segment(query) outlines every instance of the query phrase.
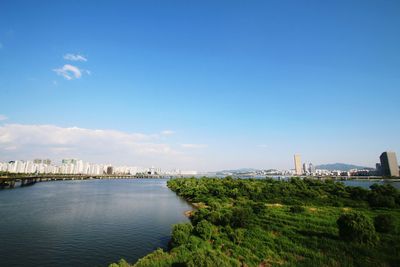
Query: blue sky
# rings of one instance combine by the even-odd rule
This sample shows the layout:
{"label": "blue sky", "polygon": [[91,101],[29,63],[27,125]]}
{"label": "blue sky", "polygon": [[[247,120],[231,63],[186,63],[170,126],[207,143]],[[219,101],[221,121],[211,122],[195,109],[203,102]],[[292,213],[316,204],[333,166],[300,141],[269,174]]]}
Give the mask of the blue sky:
{"label": "blue sky", "polygon": [[77,157],[89,161],[145,166],[154,165],[166,168],[213,170],[245,167],[266,168],[293,168],[293,153],[300,153],[304,161],[316,163],[343,162],[373,166],[382,151],[389,150],[400,152],[399,132],[400,66],[400,1],[296,1],[0,1],[0,97],[0,160],[25,159],[47,156],[58,160],[64,157]]}

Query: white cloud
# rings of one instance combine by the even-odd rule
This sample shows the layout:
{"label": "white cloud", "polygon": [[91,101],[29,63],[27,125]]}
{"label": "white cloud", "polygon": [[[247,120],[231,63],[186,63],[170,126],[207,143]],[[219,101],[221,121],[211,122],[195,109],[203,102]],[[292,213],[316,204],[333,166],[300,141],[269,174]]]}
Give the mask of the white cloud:
{"label": "white cloud", "polygon": [[0,121],[3,121],[8,119],[8,117],[4,115],[0,114]]}
{"label": "white cloud", "polygon": [[[68,80],[77,79],[81,77],[82,75],[82,70],[75,66],[68,64],[66,64],[62,67],[57,69],[53,69],[54,72]],[[83,71],[86,72],[88,71]]]}
{"label": "white cloud", "polygon": [[168,144],[160,142],[156,135],[152,135],[137,133],[130,133],[113,130],[106,130],[90,129],[75,127],[62,127],[51,125],[35,125],[13,124],[5,124],[0,127],[0,151],[8,151],[7,157],[19,159],[31,159],[39,156],[60,159],[64,157],[75,157],[94,162],[113,162],[117,164],[135,164],[141,166],[145,166],[162,163],[175,166],[183,154],[175,150]]}
{"label": "white cloud", "polygon": [[75,61],[81,61],[86,62],[87,60],[88,59],[83,56],[78,54],[73,54],[69,53],[65,55],[62,57],[66,60]]}
{"label": "white cloud", "polygon": [[171,130],[165,130],[160,133],[163,135],[171,135],[175,134],[175,132]]}
{"label": "white cloud", "polygon": [[194,149],[201,148],[209,147],[205,144],[181,144],[181,147],[186,148]]}

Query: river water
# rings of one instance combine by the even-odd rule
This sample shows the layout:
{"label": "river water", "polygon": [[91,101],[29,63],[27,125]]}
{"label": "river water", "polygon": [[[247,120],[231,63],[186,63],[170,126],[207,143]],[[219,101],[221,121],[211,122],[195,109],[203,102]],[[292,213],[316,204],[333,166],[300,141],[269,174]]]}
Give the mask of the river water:
{"label": "river water", "polygon": [[167,188],[165,180],[135,179],[129,180],[97,180],[75,181],[41,182],[31,186],[6,190],[0,190],[0,266],[39,266],[43,267],[64,266],[105,266],[122,258],[132,262],[160,247],[166,249],[171,234],[172,224],[188,221],[183,212],[192,208]]}
{"label": "river water", "polygon": [[388,184],[398,189],[400,189],[400,181],[397,180],[395,181],[389,179],[383,180],[352,180],[342,181],[345,185],[350,186],[356,186],[368,189],[371,185],[376,184],[383,185]]}
{"label": "river water", "polygon": [[[127,180],[98,180],[43,182],[31,186],[6,190],[0,190],[0,266],[39,266],[43,267],[64,266],[105,266],[122,258],[133,262],[160,247],[166,249],[170,236],[173,224],[188,221],[183,213],[192,207],[168,189],[165,180],[137,179]],[[350,180],[343,183],[353,186],[360,186],[367,188],[376,181],[360,180]],[[389,182],[396,187],[400,189],[400,182]],[[388,183],[384,181],[377,181],[381,184]]]}

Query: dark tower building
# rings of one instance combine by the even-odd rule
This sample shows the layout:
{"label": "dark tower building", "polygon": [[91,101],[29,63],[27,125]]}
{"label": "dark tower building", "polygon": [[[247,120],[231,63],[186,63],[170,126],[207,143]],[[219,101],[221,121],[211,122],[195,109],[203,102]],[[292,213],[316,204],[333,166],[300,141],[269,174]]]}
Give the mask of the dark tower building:
{"label": "dark tower building", "polygon": [[381,164],[380,163],[376,163],[376,175],[382,175],[381,170]]}
{"label": "dark tower building", "polygon": [[113,174],[113,167],[112,166],[108,166],[107,169],[106,174],[110,175]]}
{"label": "dark tower building", "polygon": [[399,169],[395,152],[391,152],[387,151],[389,152],[384,152],[380,155],[381,167],[381,174],[384,176],[399,176]]}

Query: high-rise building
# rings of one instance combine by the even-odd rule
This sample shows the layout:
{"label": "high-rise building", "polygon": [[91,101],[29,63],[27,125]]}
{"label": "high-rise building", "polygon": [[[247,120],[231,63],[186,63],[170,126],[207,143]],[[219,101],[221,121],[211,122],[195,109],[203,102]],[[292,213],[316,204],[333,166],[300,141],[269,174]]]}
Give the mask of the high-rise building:
{"label": "high-rise building", "polygon": [[381,175],[381,164],[380,163],[376,163],[376,173],[377,175]]}
{"label": "high-rise building", "polygon": [[308,172],[308,164],[307,163],[303,163],[303,174],[307,174]]}
{"label": "high-rise building", "polygon": [[384,152],[380,155],[381,167],[381,172],[383,176],[399,176],[399,167],[397,162],[397,158],[395,152],[394,152],[386,151],[388,152]]}
{"label": "high-rise building", "polygon": [[75,159],[62,159],[62,164],[76,164],[77,160]]}
{"label": "high-rise building", "polygon": [[108,166],[106,172],[106,174],[110,175],[113,174],[113,167],[112,166]]}
{"label": "high-rise building", "polygon": [[44,164],[51,165],[51,160],[49,159],[35,159],[34,158],[33,163],[38,164],[42,164],[42,163]]}
{"label": "high-rise building", "polygon": [[316,173],[316,169],[314,165],[311,163],[309,163],[309,173],[314,174]]}
{"label": "high-rise building", "polygon": [[299,154],[295,154],[294,156],[295,172],[296,175],[302,175],[302,171],[301,156]]}

